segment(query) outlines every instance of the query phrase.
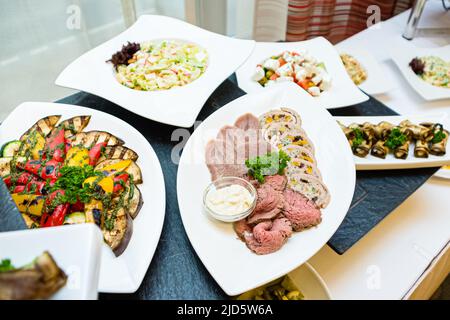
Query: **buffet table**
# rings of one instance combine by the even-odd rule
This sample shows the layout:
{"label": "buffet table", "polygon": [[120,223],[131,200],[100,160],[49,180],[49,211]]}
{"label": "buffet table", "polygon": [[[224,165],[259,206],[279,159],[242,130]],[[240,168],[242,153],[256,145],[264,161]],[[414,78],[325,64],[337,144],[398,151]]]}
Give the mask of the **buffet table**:
{"label": "buffet table", "polygon": [[[450,271],[449,247],[450,233],[450,181],[437,178],[431,178],[398,208],[390,214],[370,232],[343,255],[339,255],[328,246],[324,247],[309,261],[323,277],[335,299],[390,299],[429,298]],[[360,47],[372,53],[385,70],[386,76],[394,82],[395,87],[386,94],[376,96],[376,98],[400,114],[408,114],[428,112],[450,112],[450,100],[444,100],[429,102],[425,101],[410,87],[389,57],[389,49],[395,46],[405,46],[411,43],[401,37],[409,14],[409,11],[357,34],[337,45],[337,47],[356,48]],[[418,27],[450,27],[450,12],[445,13],[439,1],[428,1]],[[433,38],[418,38],[411,41],[413,45],[421,47],[436,47],[450,44],[450,35],[445,37]]]}

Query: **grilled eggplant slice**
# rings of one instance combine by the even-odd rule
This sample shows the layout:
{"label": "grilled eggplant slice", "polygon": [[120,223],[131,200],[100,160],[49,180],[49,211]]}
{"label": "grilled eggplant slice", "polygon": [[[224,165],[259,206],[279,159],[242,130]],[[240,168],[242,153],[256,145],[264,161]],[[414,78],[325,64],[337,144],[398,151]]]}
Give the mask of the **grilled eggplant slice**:
{"label": "grilled eggplant slice", "polygon": [[35,131],[39,132],[43,137],[46,137],[51,131],[59,120],[61,116],[59,115],[53,115],[40,119],[22,135],[20,139],[22,141],[26,139],[28,135]]}
{"label": "grilled eggplant slice", "polygon": [[89,123],[91,116],[84,115],[82,116],[76,116],[63,121],[57,126],[59,127],[63,127],[65,131],[65,138],[68,138],[74,135],[83,131],[83,130]]}
{"label": "grilled eggplant slice", "polygon": [[125,160],[129,159],[135,161],[138,159],[138,154],[134,151],[124,146],[113,146],[111,147],[105,147],[105,149],[101,156],[98,160],[98,163],[108,159],[120,159]]}
{"label": "grilled eggplant slice", "polygon": [[0,177],[4,177],[11,173],[11,164],[14,158],[16,163],[25,163],[27,159],[24,157],[15,157],[17,158],[11,157],[3,157],[5,158],[0,158]]}
{"label": "grilled eggplant slice", "polygon": [[102,142],[106,142],[107,146],[112,146],[123,145],[124,141],[117,137],[107,132],[101,131],[90,131],[86,132],[82,132],[78,133],[73,136],[68,138],[68,139],[72,146],[81,145],[87,148],[90,148],[96,144]]}
{"label": "grilled eggplant slice", "polygon": [[41,256],[37,257],[31,265],[17,269],[0,273],[0,300],[19,300],[42,299],[46,299],[50,297],[65,285],[67,281],[67,277],[63,270],[60,269],[51,255],[46,250]]}
{"label": "grilled eggplant slice", "polygon": [[128,213],[124,207],[120,207],[118,208],[113,208],[107,212],[102,218],[102,224],[101,228],[104,238],[105,242],[110,246],[116,256],[120,256],[124,251],[128,245],[132,234],[133,227],[133,223],[131,218]]}
{"label": "grilled eggplant slice", "polygon": [[[138,184],[142,183],[142,176],[140,167],[133,161],[130,161],[130,164],[123,170],[118,170],[120,171],[124,171],[131,175],[132,175],[134,184]],[[105,160],[97,164],[95,168],[96,171],[102,171],[105,167],[114,165],[125,160],[120,159],[108,159],[110,160]],[[113,173],[115,172],[110,172]]]}
{"label": "grilled eggplant slice", "polygon": [[123,195],[124,197],[125,206],[128,212],[132,219],[135,219],[140,211],[142,207],[143,203],[142,195],[138,187],[134,185],[131,189],[128,183],[126,191],[127,190],[125,195]]}

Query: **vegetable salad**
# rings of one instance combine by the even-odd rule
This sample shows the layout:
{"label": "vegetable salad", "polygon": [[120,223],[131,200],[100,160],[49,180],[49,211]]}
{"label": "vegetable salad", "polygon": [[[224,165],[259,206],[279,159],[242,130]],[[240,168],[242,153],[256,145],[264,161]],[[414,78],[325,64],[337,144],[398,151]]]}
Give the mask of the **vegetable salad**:
{"label": "vegetable salad", "polygon": [[122,84],[133,89],[147,91],[164,90],[185,85],[197,79],[205,72],[208,62],[208,54],[206,50],[194,44],[177,41],[162,41],[158,42],[147,42],[141,43],[140,48],[128,62],[128,65],[124,64],[118,66],[116,76],[117,80]]}
{"label": "vegetable salad", "polygon": [[318,96],[323,92],[328,90],[331,86],[331,78],[326,69],[324,63],[319,62],[306,51],[298,52],[291,51],[286,51],[279,55],[273,56],[267,59],[261,64],[257,65],[253,79],[263,86],[266,87],[279,82],[291,81],[296,83],[313,96]]}

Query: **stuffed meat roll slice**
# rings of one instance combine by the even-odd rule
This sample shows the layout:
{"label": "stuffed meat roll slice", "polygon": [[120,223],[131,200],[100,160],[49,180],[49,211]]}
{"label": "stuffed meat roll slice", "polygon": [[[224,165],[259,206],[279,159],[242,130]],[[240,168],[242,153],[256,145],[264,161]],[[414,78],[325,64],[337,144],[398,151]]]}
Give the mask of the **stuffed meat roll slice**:
{"label": "stuffed meat roll slice", "polygon": [[330,199],[330,195],[328,190],[322,180],[312,175],[304,174],[292,174],[288,176],[288,186],[294,190],[302,194],[309,199],[315,202],[317,206],[321,208],[325,208],[329,203]]}
{"label": "stuffed meat roll slice", "polygon": [[274,123],[291,123],[297,126],[301,126],[301,119],[298,113],[288,108],[281,108],[281,110],[272,110],[263,114],[259,118],[259,123],[261,128],[264,129],[268,126]]}
{"label": "stuffed meat roll slice", "polygon": [[312,152],[314,152],[314,148],[313,144],[303,129],[297,128],[299,129],[291,130],[282,134],[278,139],[274,139],[271,142],[272,146],[277,147],[275,148],[281,149],[286,146],[291,145],[295,145],[304,147],[308,149]]}
{"label": "stuffed meat roll slice", "polygon": [[316,160],[314,155],[312,151],[309,149],[305,147],[297,145],[289,145],[282,147],[282,149],[290,158],[299,158],[307,161],[312,163],[316,163]]}
{"label": "stuffed meat roll slice", "polygon": [[318,169],[315,164],[312,163],[300,158],[291,158],[291,159],[288,163],[285,173],[286,175],[301,174],[305,174],[312,175],[320,179],[321,177],[320,171]]}

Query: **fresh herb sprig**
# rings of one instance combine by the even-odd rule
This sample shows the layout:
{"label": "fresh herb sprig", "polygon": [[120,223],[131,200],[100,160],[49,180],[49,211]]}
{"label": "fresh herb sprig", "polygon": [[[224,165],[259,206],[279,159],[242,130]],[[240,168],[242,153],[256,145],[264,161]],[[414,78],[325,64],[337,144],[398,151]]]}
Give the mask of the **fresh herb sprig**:
{"label": "fresh herb sprig", "polygon": [[355,148],[359,146],[363,143],[364,139],[364,135],[362,131],[358,128],[354,128],[353,131],[355,137],[352,141],[352,147]]}
{"label": "fresh herb sprig", "polygon": [[260,156],[246,160],[245,163],[248,169],[248,174],[256,179],[261,183],[264,183],[266,176],[277,174],[283,174],[284,170],[287,166],[287,164],[290,158],[286,153],[281,150],[278,152],[273,152],[266,155]]}
{"label": "fresh herb sprig", "polygon": [[433,144],[439,143],[446,138],[446,135],[441,124],[436,124],[434,128],[434,129],[439,128],[437,131],[434,131],[434,135],[431,141],[432,145]]}
{"label": "fresh herb sprig", "polygon": [[385,147],[386,145],[390,150],[394,150],[398,147],[404,144],[407,140],[407,136],[401,132],[399,128],[393,128],[388,137],[385,143]]}
{"label": "fresh herb sprig", "polygon": [[2,259],[0,263],[0,272],[5,272],[10,271],[15,269],[15,268],[12,264],[10,259]]}

